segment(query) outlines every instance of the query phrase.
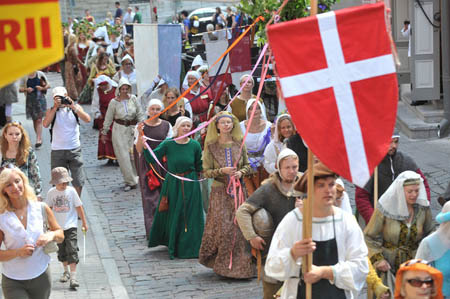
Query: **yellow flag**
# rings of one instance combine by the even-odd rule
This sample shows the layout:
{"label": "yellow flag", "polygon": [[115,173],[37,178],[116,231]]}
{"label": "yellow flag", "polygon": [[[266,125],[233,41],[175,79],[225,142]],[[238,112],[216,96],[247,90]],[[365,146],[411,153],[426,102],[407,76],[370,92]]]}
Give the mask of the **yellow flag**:
{"label": "yellow flag", "polygon": [[63,58],[64,51],[59,3],[58,0],[0,0],[0,63],[1,67],[0,84],[0,88],[23,76],[60,60]]}

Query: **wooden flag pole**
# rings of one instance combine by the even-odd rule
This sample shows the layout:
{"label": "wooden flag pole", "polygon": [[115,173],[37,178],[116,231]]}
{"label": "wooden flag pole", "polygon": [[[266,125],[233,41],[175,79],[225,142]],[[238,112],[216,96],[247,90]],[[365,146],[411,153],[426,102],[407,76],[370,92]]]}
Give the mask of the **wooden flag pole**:
{"label": "wooden flag pole", "polygon": [[[312,152],[308,147],[308,157],[307,164],[308,173],[307,184],[307,199],[303,206],[303,228],[302,226],[303,239],[312,238],[312,211],[314,196],[314,172],[313,168],[314,162],[314,157]],[[306,256],[303,257],[302,267],[303,273],[307,273],[311,270],[313,257],[312,252]],[[317,0],[311,0],[311,6],[310,15],[313,16],[317,15],[318,8],[318,4]],[[312,299],[312,285],[308,283],[306,285],[306,299]]]}
{"label": "wooden flag pole", "polygon": [[[313,168],[314,162],[314,156],[311,150],[308,148],[308,162],[307,167],[308,171],[307,184],[307,198],[303,205],[303,224],[302,229],[303,239],[312,238],[312,211],[314,196],[314,172]],[[305,273],[310,271],[312,267],[312,253],[311,253],[303,257],[302,266],[302,272]],[[312,284],[306,284],[306,299],[312,299]]]}
{"label": "wooden flag pole", "polygon": [[[308,147],[308,162],[307,167],[308,171],[307,186],[307,199],[303,206],[303,239],[312,238],[312,209],[314,197],[314,172],[313,168],[314,162],[314,157],[312,152]],[[309,272],[311,270],[313,257],[312,252],[306,256],[304,256],[302,266],[303,273]],[[310,2],[311,6],[310,15],[313,16],[317,15],[318,8],[318,4],[317,0],[311,0]],[[312,299],[312,285],[308,283],[306,286],[306,299]]]}
{"label": "wooden flag pole", "polygon": [[378,199],[378,165],[374,170],[374,209],[376,208]]}

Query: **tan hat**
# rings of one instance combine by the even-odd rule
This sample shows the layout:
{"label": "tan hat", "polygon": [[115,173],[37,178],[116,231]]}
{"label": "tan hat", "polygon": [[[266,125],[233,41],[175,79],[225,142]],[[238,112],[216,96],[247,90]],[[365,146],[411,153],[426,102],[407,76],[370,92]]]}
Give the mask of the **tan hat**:
{"label": "tan hat", "polygon": [[62,167],[57,167],[51,170],[51,180],[49,183],[53,185],[57,185],[58,184],[71,182],[73,180],[70,176],[66,168]]}
{"label": "tan hat", "polygon": [[[332,171],[325,165],[321,162],[318,162],[313,165],[314,175],[314,180],[318,179],[319,178],[329,177],[333,177],[337,178],[337,174]],[[304,173],[302,177],[299,181],[294,188],[296,189],[294,190],[300,191],[306,193],[307,191],[307,186],[308,168]]]}

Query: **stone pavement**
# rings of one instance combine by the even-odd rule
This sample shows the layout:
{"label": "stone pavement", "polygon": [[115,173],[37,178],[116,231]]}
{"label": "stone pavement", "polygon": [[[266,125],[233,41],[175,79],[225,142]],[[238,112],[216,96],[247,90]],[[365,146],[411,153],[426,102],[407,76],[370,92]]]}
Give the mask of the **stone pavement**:
{"label": "stone pavement", "polygon": [[[170,260],[165,246],[148,249],[145,234],[141,198],[139,190],[123,192],[123,180],[118,167],[104,166],[105,162],[96,160],[98,131],[92,129],[92,124],[86,124],[81,127],[81,139],[87,180],[82,199],[87,209],[88,222],[91,228],[88,233],[86,264],[81,263],[79,274],[82,286],[76,293],[67,291],[61,283],[55,282],[54,287],[52,298],[77,298],[81,297],[94,298],[126,298],[122,284],[130,298],[256,298],[262,298],[262,287],[255,280],[233,280],[219,277],[211,270],[202,266],[195,259],[187,260]],[[432,206],[434,215],[440,208],[436,202],[437,195],[442,193],[450,177],[450,139],[421,141],[410,140],[402,136],[399,149],[412,156],[429,180],[432,193]],[[47,135],[44,141],[45,147],[38,152],[45,185],[48,180],[49,166],[45,169],[44,163],[49,164],[49,140]],[[51,73],[47,75],[53,87],[61,83],[60,74]],[[52,266],[55,281],[61,273],[61,268],[53,261]],[[31,121],[25,121],[27,129],[32,132]],[[21,107],[14,105],[15,113]],[[349,197],[353,197],[351,189]],[[84,108],[89,111],[89,105]],[[34,142],[34,133],[31,138]]]}

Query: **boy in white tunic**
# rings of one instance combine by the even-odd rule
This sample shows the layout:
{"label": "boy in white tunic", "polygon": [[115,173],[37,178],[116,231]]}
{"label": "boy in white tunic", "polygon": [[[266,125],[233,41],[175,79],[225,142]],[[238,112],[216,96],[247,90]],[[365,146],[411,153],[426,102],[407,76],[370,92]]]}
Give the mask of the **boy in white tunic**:
{"label": "boy in white tunic", "polygon": [[[70,288],[74,289],[79,286],[76,276],[76,267],[79,260],[78,257],[77,237],[78,217],[81,219],[83,231],[88,229],[82,203],[74,187],[68,186],[68,183],[73,180],[69,175],[67,169],[63,167],[57,167],[52,170],[50,184],[56,185],[48,191],[47,198],[47,204],[53,210],[56,220],[60,224],[64,231],[64,241],[58,245],[58,260],[63,263],[64,268],[64,272],[59,281],[66,282],[70,279]],[[70,275],[69,273],[70,266]]]}
{"label": "boy in white tunic", "polygon": [[[296,208],[285,216],[277,228],[272,240],[265,268],[266,274],[280,281],[285,281],[282,293],[282,298],[305,298],[305,283],[312,283],[312,298],[354,298],[354,294],[360,291],[364,284],[368,271],[368,263],[367,259],[368,249],[364,242],[363,234],[354,217],[350,214],[333,205],[336,195],[336,175],[320,162],[314,165],[314,193],[313,210],[312,239],[302,239],[302,208]],[[313,252],[313,265],[311,271],[301,274],[300,272],[303,256]],[[306,192],[308,169],[295,188],[302,192]]]}

